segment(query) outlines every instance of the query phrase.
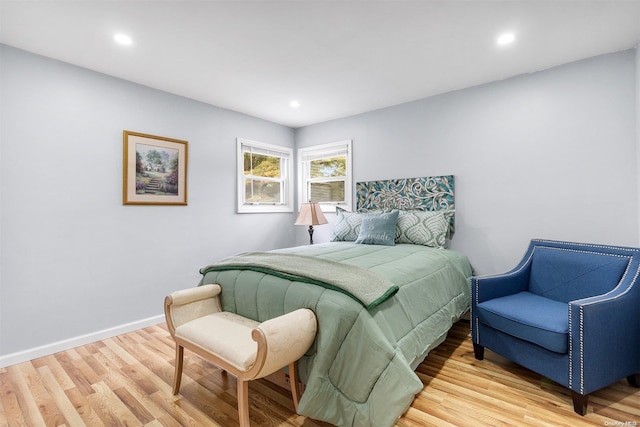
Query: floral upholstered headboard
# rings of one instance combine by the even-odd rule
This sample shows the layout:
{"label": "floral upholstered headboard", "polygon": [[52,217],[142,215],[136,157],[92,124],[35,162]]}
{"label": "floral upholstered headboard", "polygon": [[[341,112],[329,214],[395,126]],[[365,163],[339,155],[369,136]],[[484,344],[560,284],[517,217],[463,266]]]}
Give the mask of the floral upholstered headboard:
{"label": "floral upholstered headboard", "polygon": [[[395,209],[404,210],[424,210],[428,211],[447,210],[455,210],[454,195],[454,175],[437,176],[412,178],[356,182],[356,206],[358,212],[381,211],[387,211]],[[453,234],[454,226],[454,214],[450,218],[451,225],[449,234]]]}

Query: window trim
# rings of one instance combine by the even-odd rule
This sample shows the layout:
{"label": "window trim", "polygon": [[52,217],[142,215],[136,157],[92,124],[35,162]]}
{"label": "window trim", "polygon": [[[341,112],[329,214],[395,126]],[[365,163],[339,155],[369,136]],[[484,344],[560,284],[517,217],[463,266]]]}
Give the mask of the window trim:
{"label": "window trim", "polygon": [[[289,147],[259,142],[243,138],[237,138],[237,213],[265,213],[288,212],[293,212],[293,197],[294,193],[293,188],[293,149]],[[283,154],[282,158],[286,160],[286,166],[282,169],[283,177],[283,193],[284,202],[281,204],[266,204],[254,203],[248,204],[244,203],[244,184],[245,180],[244,171],[244,147],[249,147],[267,151],[271,151]]]}
{"label": "window trim", "polygon": [[321,202],[320,205],[323,212],[336,212],[336,206],[350,211],[352,209],[353,197],[352,146],[352,140],[349,139],[325,144],[310,146],[298,149],[297,157],[298,175],[298,200],[299,204],[308,201],[308,182],[314,180],[306,176],[307,170],[304,165],[304,162],[311,157],[319,158],[330,157],[331,152],[346,148],[346,154],[345,199],[344,203],[333,203]]}

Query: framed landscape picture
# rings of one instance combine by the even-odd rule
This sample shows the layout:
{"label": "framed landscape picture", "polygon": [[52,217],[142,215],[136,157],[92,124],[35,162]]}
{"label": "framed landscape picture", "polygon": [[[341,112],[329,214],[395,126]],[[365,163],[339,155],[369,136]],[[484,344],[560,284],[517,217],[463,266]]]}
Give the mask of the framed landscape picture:
{"label": "framed landscape picture", "polygon": [[125,130],[123,134],[124,145],[123,198],[123,205],[187,205],[187,170],[188,142],[181,140],[139,133]]}

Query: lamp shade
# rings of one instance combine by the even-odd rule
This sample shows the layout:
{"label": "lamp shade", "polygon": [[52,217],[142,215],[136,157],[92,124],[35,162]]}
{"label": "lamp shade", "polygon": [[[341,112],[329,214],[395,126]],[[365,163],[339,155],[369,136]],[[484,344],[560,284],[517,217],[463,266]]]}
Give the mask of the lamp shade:
{"label": "lamp shade", "polygon": [[294,225],[316,225],[327,224],[328,222],[323,213],[320,206],[318,202],[310,202],[304,203],[301,206],[300,212]]}

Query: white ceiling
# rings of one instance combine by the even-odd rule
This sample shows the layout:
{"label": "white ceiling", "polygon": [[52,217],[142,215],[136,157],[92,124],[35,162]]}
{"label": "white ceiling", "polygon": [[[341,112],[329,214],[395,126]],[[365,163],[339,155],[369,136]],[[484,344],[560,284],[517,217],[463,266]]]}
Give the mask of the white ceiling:
{"label": "white ceiling", "polygon": [[[124,1],[111,0],[59,1],[0,1],[0,42],[5,44],[200,101],[294,127],[298,127],[355,114],[555,66],[588,57],[634,47],[640,39],[640,0],[471,1],[343,0]],[[495,39],[502,31],[514,31],[517,42],[506,48],[496,46]],[[134,42],[128,48],[113,43],[114,32],[126,32]],[[294,98],[302,105],[296,110],[288,105]]]}

